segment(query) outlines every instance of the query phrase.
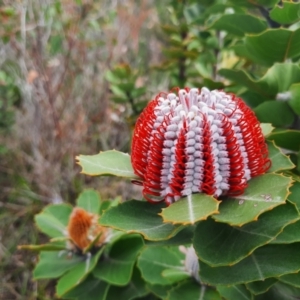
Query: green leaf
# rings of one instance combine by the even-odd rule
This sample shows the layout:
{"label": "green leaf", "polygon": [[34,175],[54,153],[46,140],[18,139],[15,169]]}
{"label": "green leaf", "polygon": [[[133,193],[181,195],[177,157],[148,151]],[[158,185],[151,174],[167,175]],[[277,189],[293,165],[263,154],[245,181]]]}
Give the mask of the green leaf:
{"label": "green leaf", "polygon": [[277,281],[277,279],[273,278],[269,278],[262,281],[256,281],[249,283],[246,285],[249,290],[254,294],[256,295],[264,293],[269,290],[271,286],[275,284]]}
{"label": "green leaf", "polygon": [[300,273],[298,272],[299,273],[289,274],[285,275],[280,277],[279,278],[280,281],[296,287],[299,288],[300,288]]}
{"label": "green leaf", "polygon": [[120,80],[119,76],[112,71],[109,70],[105,72],[105,76],[104,74],[106,80],[113,84],[117,84],[121,81]]}
{"label": "green leaf", "polygon": [[240,227],[233,227],[226,224],[214,222],[212,219],[199,223],[196,228],[193,242],[196,253],[200,260],[212,266],[217,266],[232,265],[240,261],[252,253],[256,249],[268,243],[278,235],[283,229],[287,225],[299,219],[299,215],[294,205],[287,203],[286,205],[280,206],[275,208],[271,211],[265,213],[260,216],[257,222],[252,222]]}
{"label": "green leaf", "polygon": [[261,104],[257,106],[254,110],[255,113],[260,122],[271,123],[273,126],[278,127],[285,127],[289,126],[293,123],[295,119],[295,115],[293,111],[287,102],[277,101],[266,101]]}
{"label": "green leaf", "polygon": [[141,277],[140,271],[136,268],[135,268],[133,272],[132,280],[128,285],[124,287],[110,286],[110,287],[106,300],[126,299],[127,300],[135,299],[139,297],[142,297],[148,294],[149,292],[146,288],[146,287],[145,283]]}
{"label": "green leaf", "polygon": [[110,85],[110,89],[112,90],[113,94],[119,98],[126,100],[128,99],[128,98],[125,91],[116,85],[112,85],[114,84]]}
{"label": "green leaf", "polygon": [[248,257],[233,266],[212,267],[200,261],[200,277],[203,282],[212,285],[230,285],[241,284],[260,280],[264,280],[268,278],[282,276],[286,274],[297,272],[300,270],[300,258],[299,254],[300,248],[300,243],[293,243],[295,244],[283,245],[267,245],[258,249]]}
{"label": "green leaf", "polygon": [[18,249],[24,249],[34,251],[57,251],[66,249],[66,241],[56,241],[45,244],[37,245],[20,245],[19,244]]}
{"label": "green leaf", "polygon": [[274,142],[267,142],[269,154],[269,158],[270,158],[272,163],[270,169],[269,168],[268,172],[276,172],[284,170],[293,169],[295,166],[291,161],[289,157],[283,154],[283,153],[280,148],[277,147]]}
{"label": "green leaf", "polygon": [[288,1],[282,1],[282,6],[277,5],[270,11],[270,15],[271,19],[281,24],[291,24],[296,22],[300,20],[300,3],[296,3]]}
{"label": "green leaf", "polygon": [[201,286],[200,284],[193,280],[188,280],[186,281],[181,283],[169,291],[167,300],[172,300],[194,299],[205,300],[221,300],[221,298],[219,294],[216,290],[211,289],[208,287],[203,285]]}
{"label": "green leaf", "polygon": [[163,218],[164,222],[169,222],[173,224],[182,224],[186,225],[189,224],[193,224],[198,221],[207,219],[207,217],[213,214],[218,213],[218,207],[220,202],[213,197],[205,194],[193,194],[177,201],[168,207],[167,208],[163,208],[160,214]]}
{"label": "green leaf", "polygon": [[250,75],[243,70],[221,69],[219,72],[220,75],[225,77],[234,82],[242,85],[264,97],[264,100],[268,100],[275,99],[277,93],[281,92],[285,92],[289,89],[291,85],[300,81],[300,69],[299,64],[293,63],[275,63],[272,67],[268,69],[264,76],[258,80],[253,79]]}
{"label": "green leaf", "polygon": [[[239,90],[238,93],[240,98],[244,100],[244,101],[249,107],[253,109],[267,99],[263,96],[254,91],[248,89],[244,91],[242,89],[242,94]],[[232,89],[237,88],[239,88],[239,85],[236,85],[229,88],[228,86],[227,90],[230,91],[232,90],[233,93],[237,93]]]}
{"label": "green leaf", "polygon": [[230,2],[237,5],[250,6],[256,6],[258,5],[266,7],[273,7],[277,2],[278,4],[278,0],[244,0],[230,0]]}
{"label": "green leaf", "polygon": [[172,248],[151,246],[144,249],[139,256],[137,265],[141,272],[143,277],[148,283],[152,284],[169,285],[175,282],[170,278],[163,276],[162,273],[167,269],[184,270],[183,264],[180,262],[183,258],[183,254],[179,252],[177,247]]}
{"label": "green leaf", "polygon": [[142,239],[140,235],[127,235],[122,237],[117,241],[113,245],[105,259],[100,261],[97,265],[93,272],[94,276],[111,284],[120,286],[128,284],[132,275],[134,264],[139,253],[144,244]]}
{"label": "green leaf", "polygon": [[145,95],[146,91],[147,93],[147,88],[145,87],[141,87],[137,88],[134,88],[131,93],[131,96],[135,99],[140,97],[144,95]]}
{"label": "green leaf", "polygon": [[274,127],[269,123],[261,123],[260,126],[262,130],[262,132],[265,137],[267,136],[273,131]]}
{"label": "green leaf", "polygon": [[118,197],[113,200],[111,200],[101,201],[100,206],[100,215],[106,210],[110,207],[115,206],[119,204],[121,200],[121,197]]}
{"label": "green leaf", "polygon": [[300,289],[297,288],[283,283],[282,282],[278,282],[272,286],[267,292],[267,293],[257,296],[256,300],[282,300],[299,299],[300,297]]}
{"label": "green leaf", "polygon": [[268,140],[273,140],[277,146],[281,147],[282,148],[290,149],[298,152],[300,147],[300,131],[296,130],[295,130],[276,129],[268,136]]}
{"label": "green leaf", "polygon": [[290,189],[290,195],[288,196],[288,200],[294,204],[297,208],[300,214],[300,182],[294,182],[292,187]]}
{"label": "green leaf", "polygon": [[167,296],[168,292],[172,287],[172,285],[167,285],[151,284],[147,283],[147,289],[149,290],[160,299],[165,299]]}
{"label": "green leaf", "polygon": [[208,29],[213,29],[225,31],[234,35],[242,37],[247,33],[253,33],[251,34],[259,33],[267,29],[267,25],[266,22],[258,18],[248,14],[239,14],[236,13],[232,14],[224,14],[211,25]]}
{"label": "green leaf", "polygon": [[[285,176],[290,177],[294,180],[292,181],[300,182],[300,176],[297,174],[292,171],[294,170],[285,170],[287,171],[283,171],[282,174]],[[292,153],[288,155],[290,155],[290,157],[294,154]]]}
{"label": "green leaf", "polygon": [[247,50],[255,60],[256,62],[264,64],[271,65],[276,62],[283,62],[288,59],[295,57],[299,55],[300,39],[300,29],[293,31],[286,29],[279,28],[281,29],[270,29],[260,34],[256,35],[247,35],[245,39],[245,46]]}
{"label": "green leaf", "polygon": [[76,201],[77,202],[77,206],[82,208],[88,212],[96,214],[99,214],[100,206],[101,202],[100,197],[98,192],[92,189],[86,189],[81,193]]}
{"label": "green leaf", "polygon": [[43,211],[35,216],[35,222],[39,230],[51,237],[62,237],[66,235],[66,229],[68,222],[72,209],[71,205],[65,204],[58,204],[56,205],[50,205],[46,207]]}
{"label": "green leaf", "polygon": [[50,50],[51,56],[55,56],[56,55],[63,50],[63,46],[62,46],[64,38],[63,35],[52,35],[48,43],[49,47],[50,45]]}
{"label": "green leaf", "polygon": [[300,115],[300,83],[296,83],[298,84],[292,84],[289,90],[290,94],[290,101],[288,102],[291,107],[298,116]]}
{"label": "green leaf", "polygon": [[102,152],[96,155],[80,155],[77,157],[79,165],[81,165],[82,169],[82,173],[93,176],[110,175],[128,178],[138,178],[134,173],[131,163],[131,160],[129,155],[125,153],[120,152],[113,150]]}
{"label": "green leaf", "polygon": [[218,285],[217,290],[220,294],[220,295],[226,299],[230,300],[235,299],[252,300],[253,298],[253,296],[249,290],[243,285],[235,285],[227,287],[223,286],[219,286]]}
{"label": "green leaf", "polygon": [[163,219],[158,214],[165,205],[166,204],[153,204],[141,201],[131,200],[110,208],[104,212],[100,219],[100,224],[104,226],[108,226],[118,230],[124,231],[128,233],[139,233],[143,235],[145,239],[152,240],[165,240],[171,238],[183,228],[178,225],[173,225],[169,223],[163,223]]}
{"label": "green leaf", "polygon": [[102,247],[96,254],[90,255],[92,256],[87,255],[83,258],[84,260],[79,263],[67,273],[62,276],[58,281],[57,285],[56,286],[56,291],[57,295],[61,297],[72,289],[82,283],[89,273],[93,270],[97,263],[104,249],[104,247]]}
{"label": "green leaf", "polygon": [[64,295],[65,300],[66,299],[89,300],[106,300],[106,296],[109,288],[109,285],[105,282],[99,280],[99,279],[95,278],[91,275],[89,275],[85,280],[74,288],[72,289]]}
{"label": "green leaf", "polygon": [[194,226],[185,226],[181,231],[171,238],[167,240],[157,241],[146,241],[146,245],[167,246],[167,245],[171,246],[178,245],[189,245],[192,243],[192,239],[194,235]]}
{"label": "green leaf", "polygon": [[190,275],[187,271],[179,269],[164,269],[166,270],[162,271],[162,276],[174,283],[177,282],[181,281],[190,277]]}
{"label": "green leaf", "polygon": [[275,244],[285,244],[297,242],[300,242],[300,221],[298,221],[296,222],[291,224],[285,227],[282,233],[281,233],[270,243]]}
{"label": "green leaf", "polygon": [[33,274],[35,279],[40,279],[57,278],[64,274],[67,271],[73,268],[82,262],[85,259],[81,256],[75,255],[71,256],[65,251],[61,253],[56,251],[46,252],[42,251],[39,256],[39,261],[34,270]]}
{"label": "green leaf", "polygon": [[258,219],[258,216],[264,212],[284,203],[288,195],[288,189],[291,185],[292,181],[291,178],[276,174],[264,174],[266,175],[259,176],[252,179],[248,182],[248,187],[242,195],[229,197],[223,200],[220,206],[220,214],[212,217],[217,221],[227,223],[233,226],[239,226]]}

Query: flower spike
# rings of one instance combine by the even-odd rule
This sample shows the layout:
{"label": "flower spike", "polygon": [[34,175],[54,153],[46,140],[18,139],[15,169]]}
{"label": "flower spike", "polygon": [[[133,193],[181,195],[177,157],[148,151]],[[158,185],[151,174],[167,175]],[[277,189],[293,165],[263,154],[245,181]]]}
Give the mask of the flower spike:
{"label": "flower spike", "polygon": [[233,195],[242,194],[247,186],[247,181],[253,177],[265,173],[270,166],[267,147],[258,120],[249,107],[239,98],[234,95],[217,90],[211,91],[204,87],[200,91],[196,88],[184,89],[174,88],[169,94],[161,93],[149,103],[138,119],[134,130],[131,159],[135,173],[142,179],[144,198],[153,203],[164,201],[169,205],[184,196],[201,192],[218,197],[222,195]]}

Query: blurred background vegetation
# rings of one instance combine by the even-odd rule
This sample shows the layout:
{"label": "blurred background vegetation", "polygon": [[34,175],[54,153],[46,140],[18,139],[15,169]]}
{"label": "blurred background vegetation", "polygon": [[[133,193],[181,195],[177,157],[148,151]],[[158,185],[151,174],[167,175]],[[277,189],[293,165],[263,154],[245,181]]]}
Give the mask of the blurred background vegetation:
{"label": "blurred background vegetation", "polygon": [[[123,199],[129,199],[140,192],[131,185],[115,179],[105,179],[101,181],[80,175],[75,157],[79,154],[93,154],[113,148],[126,152],[130,151],[131,132],[137,117],[148,101],[161,91],[167,91],[174,86],[193,86],[223,89],[242,95],[253,108],[261,102],[261,95],[250,91],[237,81],[225,79],[226,73],[219,72],[220,68],[242,69],[248,71],[254,78],[261,78],[271,64],[253,63],[253,57],[244,52],[241,46],[244,35],[248,33],[258,33],[268,28],[276,28],[281,25],[269,18],[270,8],[279,1],[271,0],[257,1],[231,0],[168,0],[164,1],[152,0],[0,0],[0,186],[0,299],[54,299],[52,282],[35,282],[31,281],[31,274],[36,258],[34,254],[16,250],[17,244],[34,244],[43,242],[43,237],[39,235],[33,225],[33,216],[49,203],[73,202],[83,187],[93,187],[100,191],[102,197],[109,200],[121,195]],[[233,13],[258,17],[260,22],[251,19],[242,21],[243,26],[230,27],[230,22],[219,18]],[[285,127],[297,124],[296,113],[286,104],[279,108],[286,111],[286,118],[278,125]],[[297,62],[300,55],[290,58]]]}

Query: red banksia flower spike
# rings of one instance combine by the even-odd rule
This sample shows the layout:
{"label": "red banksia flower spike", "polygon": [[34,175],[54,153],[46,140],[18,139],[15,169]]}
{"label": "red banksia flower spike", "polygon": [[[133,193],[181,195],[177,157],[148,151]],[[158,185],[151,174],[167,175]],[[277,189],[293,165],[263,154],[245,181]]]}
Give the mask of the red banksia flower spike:
{"label": "red banksia flower spike", "polygon": [[206,87],[200,90],[196,88],[186,89],[173,88],[169,94],[161,93],[149,103],[140,116],[137,121],[133,135],[131,160],[135,173],[142,179],[143,189],[143,194],[146,200],[154,203],[164,201],[169,205],[184,196],[201,192],[218,197],[222,195],[235,195],[243,193],[248,181],[253,177],[264,173],[270,166],[267,147],[258,120],[249,107],[239,98],[232,94],[228,94],[222,91],[209,91]]}

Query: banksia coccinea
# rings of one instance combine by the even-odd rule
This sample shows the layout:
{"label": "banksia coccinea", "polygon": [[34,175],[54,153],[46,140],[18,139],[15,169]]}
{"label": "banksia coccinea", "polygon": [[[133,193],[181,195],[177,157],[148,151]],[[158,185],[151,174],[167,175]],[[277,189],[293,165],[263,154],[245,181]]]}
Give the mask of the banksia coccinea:
{"label": "banksia coccinea", "polygon": [[95,214],[90,213],[81,208],[77,207],[72,210],[70,217],[67,229],[68,235],[73,244],[79,249],[83,250],[87,247],[99,236],[99,239],[96,241],[95,246],[101,246],[106,241],[108,229],[99,225],[98,220],[99,216]]}
{"label": "banksia coccinea", "polygon": [[133,136],[131,161],[135,172],[142,180],[144,198],[151,202],[159,202],[165,200],[168,205],[184,196],[200,192],[216,196],[242,194],[250,178],[264,173],[270,166],[267,147],[258,120],[249,107],[239,98],[232,94],[228,94],[222,91],[210,91],[206,88],[202,88],[200,92],[197,88],[187,88],[183,89],[175,88],[169,94],[161,93],[149,103],[137,120]]}

